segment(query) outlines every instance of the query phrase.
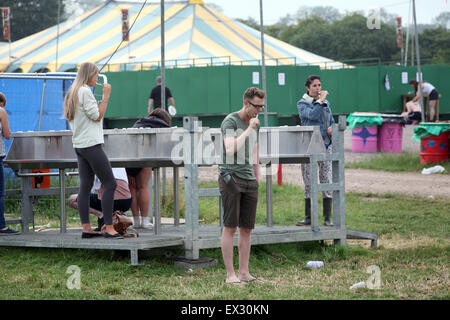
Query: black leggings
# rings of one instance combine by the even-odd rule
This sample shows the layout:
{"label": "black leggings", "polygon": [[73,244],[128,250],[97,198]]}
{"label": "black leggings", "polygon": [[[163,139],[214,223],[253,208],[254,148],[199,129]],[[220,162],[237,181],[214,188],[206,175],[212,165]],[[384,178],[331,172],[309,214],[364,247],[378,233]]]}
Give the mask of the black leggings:
{"label": "black leggings", "polygon": [[114,201],[114,194],[117,184],[112,171],[110,163],[101,145],[99,144],[94,146],[85,148],[75,148],[75,152],[77,156],[80,182],[80,186],[78,196],[78,210],[80,215],[81,223],[84,224],[89,223],[90,192],[93,184],[95,174],[100,180],[104,188],[102,199],[102,209],[105,225],[112,225],[112,217]]}

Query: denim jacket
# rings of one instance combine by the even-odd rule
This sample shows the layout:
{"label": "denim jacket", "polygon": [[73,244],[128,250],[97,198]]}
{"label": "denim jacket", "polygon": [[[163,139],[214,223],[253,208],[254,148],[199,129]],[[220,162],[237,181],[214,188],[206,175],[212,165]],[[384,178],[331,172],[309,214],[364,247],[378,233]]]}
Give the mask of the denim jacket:
{"label": "denim jacket", "polygon": [[335,123],[331,110],[329,102],[326,99],[323,104],[306,94],[304,94],[302,98],[298,101],[297,106],[302,126],[320,126],[320,131],[326,147],[328,147],[331,143],[331,137],[328,136],[327,131],[328,127]]}

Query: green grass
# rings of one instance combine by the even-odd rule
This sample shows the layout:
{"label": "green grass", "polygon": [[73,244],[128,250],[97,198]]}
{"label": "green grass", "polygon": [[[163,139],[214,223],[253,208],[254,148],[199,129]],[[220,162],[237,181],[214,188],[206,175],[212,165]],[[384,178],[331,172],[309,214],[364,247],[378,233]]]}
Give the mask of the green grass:
{"label": "green grass", "polygon": [[[253,246],[250,261],[251,272],[266,281],[242,286],[225,285],[225,273],[220,249],[201,250],[200,256],[218,259],[218,267],[189,272],[175,267],[172,259],[161,256],[140,256],[141,267],[131,267],[128,255],[106,250],[86,250],[0,247],[0,299],[204,299],[208,300],[229,299],[423,299],[449,299],[449,216],[450,198],[427,199],[409,196],[348,193],[346,197],[347,228],[376,232],[380,237],[379,248],[371,249],[368,240],[352,240],[345,246],[333,246],[330,240],[324,243],[310,242]],[[292,225],[303,217],[303,190],[294,186],[273,186],[274,225]],[[47,197],[47,201],[39,200],[36,206],[36,220],[38,225],[49,223],[58,228],[58,197]],[[201,198],[199,206],[199,215],[205,224],[219,223],[217,198]],[[367,281],[370,275],[366,271],[369,265],[376,265],[380,268],[382,285],[379,290],[361,289],[350,291],[349,287],[356,282]],[[69,276],[66,272],[70,265],[81,267],[81,290],[69,290],[65,284]],[[257,219],[257,224],[265,224],[265,185],[261,183]],[[70,227],[79,227],[79,219],[76,212],[70,208],[67,221]],[[325,264],[324,268],[311,270],[305,267],[307,260],[322,260]],[[168,184],[168,203],[162,215],[170,216],[173,204]],[[215,182],[201,183],[200,188],[217,187]],[[184,255],[184,251],[174,251],[173,256]],[[237,270],[237,249],[235,255],[235,265]]]}
{"label": "green grass", "polygon": [[[421,172],[423,168],[429,168],[434,166],[439,164],[429,164],[421,165],[420,162],[420,154],[416,153],[405,153],[387,154],[383,153],[383,154],[372,157],[367,160],[362,161],[358,162],[346,163],[344,168],[353,169],[364,169],[379,170],[393,172]],[[439,163],[446,170],[441,174],[449,174],[450,170],[450,161]]]}

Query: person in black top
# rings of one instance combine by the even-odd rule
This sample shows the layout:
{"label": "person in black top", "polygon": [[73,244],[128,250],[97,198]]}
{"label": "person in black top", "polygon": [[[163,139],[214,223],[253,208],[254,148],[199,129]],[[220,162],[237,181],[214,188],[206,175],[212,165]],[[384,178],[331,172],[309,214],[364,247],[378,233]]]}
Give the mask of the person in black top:
{"label": "person in black top", "polygon": [[[133,224],[135,228],[150,228],[154,225],[150,221],[148,214],[150,204],[149,189],[148,190],[150,178],[152,171],[152,167],[148,167],[144,168],[126,168],[130,190],[132,198],[131,210],[133,215]],[[133,128],[169,128],[171,125],[171,118],[167,111],[160,108],[155,108],[148,116],[141,118],[134,123]]]}
{"label": "person in black top", "polygon": [[[160,108],[161,106],[161,76],[156,77],[157,86],[153,88],[149,97],[148,108],[148,114],[150,114],[152,110],[152,103],[153,105],[154,103],[154,108],[153,109]],[[175,104],[174,99],[169,88],[166,85],[165,90],[165,110],[168,110],[168,99],[174,108]]]}

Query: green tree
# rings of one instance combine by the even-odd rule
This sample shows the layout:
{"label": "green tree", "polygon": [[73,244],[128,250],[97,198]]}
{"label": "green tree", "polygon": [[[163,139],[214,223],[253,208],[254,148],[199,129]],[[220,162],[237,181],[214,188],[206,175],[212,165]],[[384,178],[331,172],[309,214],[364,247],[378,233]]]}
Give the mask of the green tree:
{"label": "green tree", "polygon": [[333,48],[334,52],[332,58],[337,59],[351,59],[370,58],[377,57],[384,61],[391,59],[391,56],[397,53],[398,49],[396,45],[396,30],[395,25],[380,22],[380,28],[369,29],[367,25],[367,18],[360,14],[346,15],[343,19],[336,21],[331,25],[335,36],[333,38]]}
{"label": "green tree", "polygon": [[332,22],[341,18],[342,16],[338,9],[330,6],[317,6],[311,7],[307,6],[303,6],[298,9],[296,16],[296,18],[302,20],[302,19],[306,19],[314,17],[319,17],[329,22]]}
{"label": "green tree", "polygon": [[436,24],[440,25],[441,26],[446,29],[450,29],[450,12],[443,12],[440,14],[434,19]]}
{"label": "green tree", "polygon": [[257,30],[260,30],[260,22],[250,17],[247,19],[239,19],[241,18],[235,19],[238,21]]}
{"label": "green tree", "polygon": [[50,27],[56,25],[58,21],[58,1],[60,2],[60,12],[62,17],[64,10],[64,2],[60,0],[0,0],[0,7],[9,7],[11,16],[10,18],[11,34],[11,41],[15,41],[40,31]]}
{"label": "green tree", "polygon": [[[400,51],[396,44],[396,14],[390,14],[384,9],[380,9],[380,28],[369,29],[367,25],[367,19],[362,13],[356,12],[339,15],[339,12],[331,7],[301,7],[296,14],[284,16],[275,25],[265,26],[265,33],[295,46],[322,56],[336,60],[341,60],[372,58],[379,58],[383,61],[392,61],[400,63]],[[449,12],[444,12],[435,18],[436,24],[441,26],[437,29],[435,25],[418,25],[421,58],[428,63],[450,63],[450,30],[448,29],[450,16]],[[259,31],[259,23],[252,19],[240,21]],[[406,27],[404,27],[403,36],[406,40]]]}
{"label": "green tree", "polygon": [[395,26],[380,22],[380,29],[369,29],[367,26],[367,18],[360,14],[355,13],[344,17],[331,23],[319,17],[315,16],[304,19],[299,19],[297,24],[284,27],[273,36],[277,36],[282,40],[295,46],[325,57],[337,60],[357,59],[378,57],[384,60],[389,60],[398,50],[396,46],[396,35]]}
{"label": "green tree", "polygon": [[426,29],[423,33],[419,34],[419,45],[421,58],[430,59],[432,63],[450,63],[450,30],[441,27],[433,29]]}
{"label": "green tree", "polygon": [[297,24],[288,26],[278,34],[280,39],[302,49],[327,57],[331,57],[333,48],[334,38],[333,40],[334,35],[330,23],[319,17],[315,16],[310,18],[299,20]]}

